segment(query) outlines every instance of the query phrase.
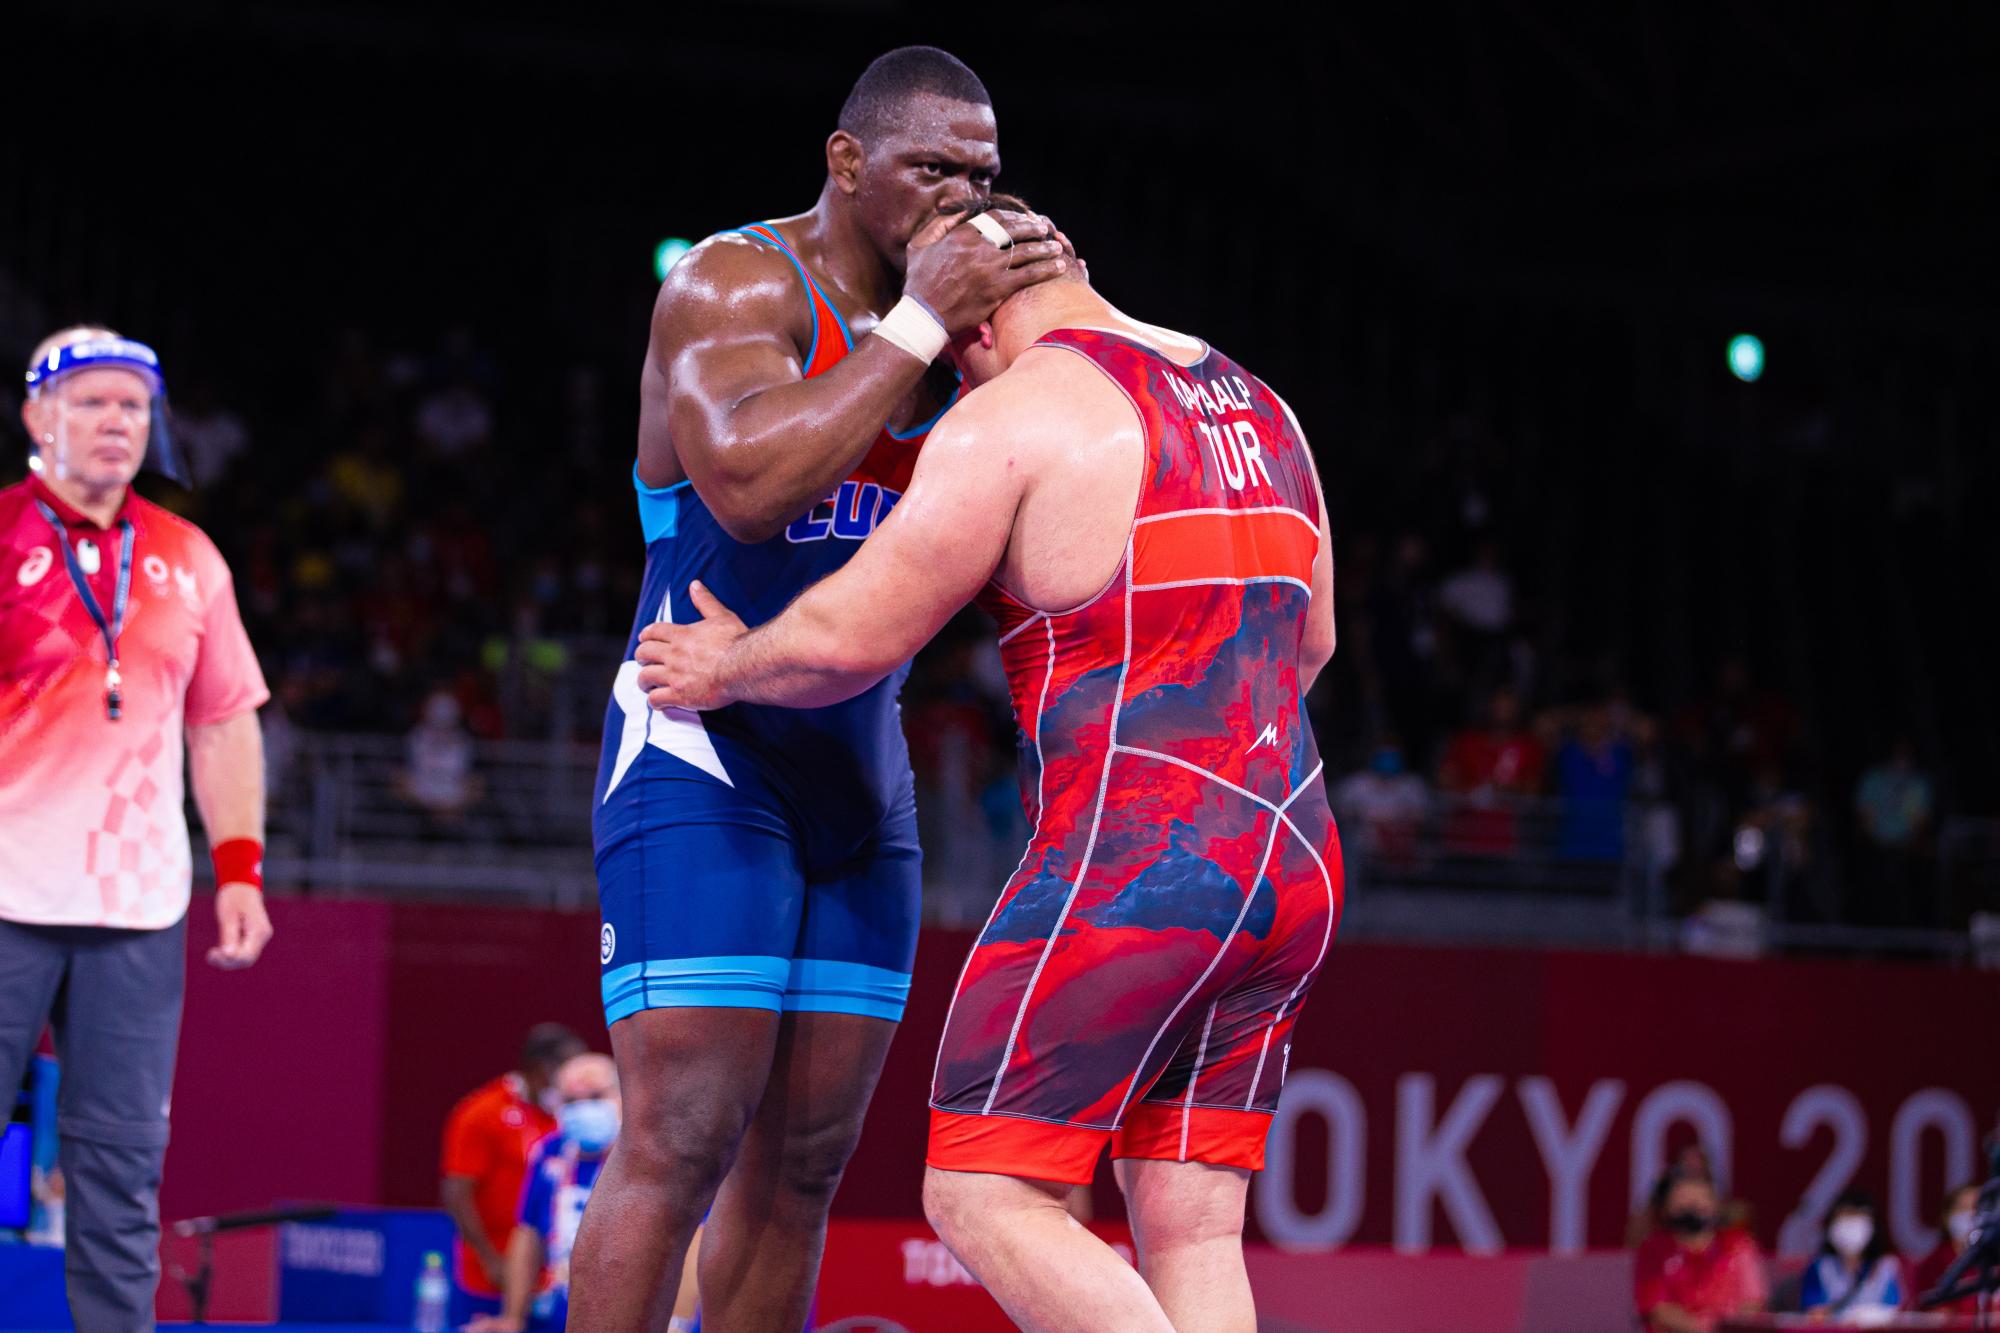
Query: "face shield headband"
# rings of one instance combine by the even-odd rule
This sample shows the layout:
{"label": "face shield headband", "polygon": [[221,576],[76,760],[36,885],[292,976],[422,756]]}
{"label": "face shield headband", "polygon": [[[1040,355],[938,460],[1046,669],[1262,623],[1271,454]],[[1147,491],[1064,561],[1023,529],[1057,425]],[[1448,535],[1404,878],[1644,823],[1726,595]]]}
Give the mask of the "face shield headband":
{"label": "face shield headband", "polygon": [[29,368],[26,374],[27,397],[33,401],[58,380],[74,372],[91,369],[117,369],[135,373],[147,384],[151,396],[147,450],[142,467],[159,473],[184,486],[190,484],[174,448],[169,430],[166,392],[157,354],[144,343],[117,337],[98,337],[78,340],[53,349]]}

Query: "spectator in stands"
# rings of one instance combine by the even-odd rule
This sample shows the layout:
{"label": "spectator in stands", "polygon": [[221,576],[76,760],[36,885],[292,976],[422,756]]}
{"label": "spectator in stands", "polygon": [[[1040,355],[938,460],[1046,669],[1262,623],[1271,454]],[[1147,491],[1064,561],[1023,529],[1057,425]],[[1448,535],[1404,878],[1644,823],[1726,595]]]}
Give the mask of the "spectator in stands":
{"label": "spectator in stands", "polygon": [[464,725],[458,699],[447,689],[435,689],[425,700],[419,721],[409,734],[406,743],[406,766],[401,783],[404,797],[444,823],[453,822],[480,797],[478,776],[473,771],[473,740]]}
{"label": "spectator in stands", "polygon": [[1478,543],[1472,564],[1447,577],[1438,588],[1437,600],[1453,630],[1452,645],[1454,661],[1465,683],[1476,692],[1506,674],[1510,646],[1507,638],[1515,620],[1515,600],[1512,579],[1504,568],[1499,544],[1489,539]]}
{"label": "spectator in stands", "polygon": [[[1929,1254],[1916,1264],[1908,1297],[1911,1301],[1937,1287],[1946,1271],[1963,1253],[1970,1238],[1979,1186],[1969,1182],[1951,1191],[1945,1198],[1940,1217],[1942,1235]],[[1980,1301],[1978,1296],[1969,1296],[1940,1308],[1945,1312],[1956,1314],[1978,1314]]]}
{"label": "spectator in stands", "polygon": [[1647,1333],[1712,1333],[1723,1317],[1762,1311],[1768,1292],[1762,1260],[1752,1239],[1743,1231],[1722,1229],[1714,1186],[1707,1180],[1691,1175],[1672,1178],[1661,1203],[1662,1228],[1644,1241],[1635,1259],[1635,1305]]}
{"label": "spectator in stands", "polygon": [[1773,913],[1792,919],[1836,920],[1840,914],[1837,894],[1819,852],[1821,837],[1815,805],[1803,787],[1773,765],[1758,772],[1748,792],[1747,807],[1736,828],[1733,840],[1733,862],[1746,885],[1759,886],[1764,902]]}
{"label": "spectator in stands", "polygon": [[[607,1055],[587,1051],[564,1062],[553,1083],[561,1102],[556,1112],[558,1131],[537,1143],[530,1155],[515,1222],[504,1257],[502,1312],[478,1317],[466,1325],[467,1333],[524,1333],[528,1330],[557,1332],[566,1328],[569,1257],[588,1198],[622,1124],[622,1107],[615,1065]],[[693,1263],[700,1244],[697,1230],[669,1331],[679,1333],[692,1327],[698,1293]]]}
{"label": "spectator in stands", "polygon": [[1547,759],[1542,744],[1522,722],[1519,697],[1510,686],[1500,686],[1489,696],[1482,725],[1466,728],[1453,736],[1440,769],[1440,789],[1463,798],[1463,807],[1453,812],[1446,834],[1448,849],[1460,855],[1506,856],[1516,851],[1518,804],[1540,793]]}
{"label": "spectator in stands", "polygon": [[427,397],[418,408],[414,423],[416,432],[435,458],[455,462],[488,443],[493,429],[493,412],[469,375],[456,374]]}
{"label": "spectator in stands", "polygon": [[1499,544],[1487,539],[1479,544],[1472,564],[1446,578],[1439,587],[1438,604],[1459,624],[1483,636],[1502,636],[1512,624],[1514,611],[1513,583],[1502,565]]}
{"label": "spectator in stands", "polygon": [[1563,803],[1558,853],[1568,860],[1614,862],[1624,858],[1626,804],[1635,777],[1635,752],[1629,739],[1616,728],[1614,713],[1607,703],[1594,703],[1574,711],[1571,733],[1555,754],[1555,790]]}
{"label": "spectator in stands", "polygon": [[472,1091],[455,1106],[446,1124],[442,1158],[442,1202],[457,1228],[451,1322],[455,1329],[477,1314],[499,1314],[505,1271],[501,1247],[512,1234],[531,1150],[559,1126],[554,1113],[561,1103],[554,1083],[559,1068],[585,1049],[580,1037],[560,1024],[547,1023],[532,1028],[525,1037],[518,1068]]}
{"label": "spectator in stands", "polygon": [[1805,1270],[1800,1301],[1804,1311],[1839,1324],[1891,1313],[1902,1307],[1903,1293],[1900,1262],[1889,1251],[1872,1198],[1862,1191],[1848,1191],[1837,1200],[1826,1218],[1821,1249]]}
{"label": "spectator in stands", "polygon": [[1886,760],[1868,769],[1859,781],[1854,800],[1863,853],[1861,874],[1874,882],[1874,888],[1888,908],[1888,919],[1895,924],[1922,925],[1942,924],[1924,896],[1927,877],[1921,873],[1921,857],[1934,814],[1934,790],[1930,777],[1917,766],[1913,743],[1900,737]]}
{"label": "spectator in stands", "polygon": [[298,759],[301,729],[297,721],[297,710],[305,695],[304,681],[297,677],[284,677],[271,700],[261,712],[266,760],[265,775],[267,805],[287,799],[292,771]]}
{"label": "spectator in stands", "polygon": [[1371,672],[1380,687],[1387,722],[1418,754],[1431,754],[1437,701],[1434,696],[1437,635],[1427,582],[1428,552],[1422,537],[1406,533],[1395,540],[1391,557],[1366,593],[1365,612],[1368,623],[1365,641],[1372,649]]}
{"label": "spectator in stands", "polygon": [[247,427],[239,416],[217,400],[214,385],[204,378],[196,378],[188,392],[176,394],[172,417],[173,440],[197,485],[214,486],[224,479],[234,461],[248,449],[250,440]]}
{"label": "spectator in stands", "polygon": [[1913,743],[1906,737],[1897,740],[1887,760],[1867,770],[1858,785],[1854,804],[1864,832],[1878,847],[1904,849],[1913,846],[1929,827],[1933,812],[1932,780],[1917,767]]}
{"label": "spectator in stands", "polygon": [[1345,829],[1358,835],[1356,845],[1375,861],[1394,866],[1407,866],[1416,860],[1421,822],[1430,808],[1430,794],[1422,778],[1407,771],[1402,748],[1394,737],[1385,737],[1374,750],[1368,768],[1345,778],[1334,790],[1332,803]]}
{"label": "spectator in stands", "polygon": [[1796,743],[1798,727],[1795,713],[1784,697],[1755,686],[1745,659],[1732,655],[1719,662],[1709,695],[1679,711],[1673,729],[1678,748],[1685,761],[1688,851],[1693,863],[1714,880],[1728,879],[1734,839],[1751,799],[1751,790],[1758,774],[1781,768]]}
{"label": "spectator in stands", "polygon": [[396,452],[384,426],[373,422],[360,430],[352,445],[331,457],[325,473],[334,495],[351,510],[364,518],[370,529],[384,531],[404,502],[407,480],[395,459]]}

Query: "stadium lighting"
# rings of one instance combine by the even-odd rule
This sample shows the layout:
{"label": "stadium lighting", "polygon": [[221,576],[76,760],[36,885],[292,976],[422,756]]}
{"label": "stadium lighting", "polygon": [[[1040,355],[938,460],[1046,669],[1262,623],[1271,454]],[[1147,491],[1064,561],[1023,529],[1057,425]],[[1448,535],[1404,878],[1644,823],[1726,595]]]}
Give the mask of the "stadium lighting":
{"label": "stadium lighting", "polygon": [[663,281],[680,258],[690,251],[693,243],[679,237],[668,237],[659,242],[654,253],[654,265],[657,279]]}
{"label": "stadium lighting", "polygon": [[1749,384],[1761,378],[1765,363],[1765,349],[1760,339],[1751,334],[1738,334],[1730,338],[1727,349],[1727,357],[1730,370],[1739,380]]}

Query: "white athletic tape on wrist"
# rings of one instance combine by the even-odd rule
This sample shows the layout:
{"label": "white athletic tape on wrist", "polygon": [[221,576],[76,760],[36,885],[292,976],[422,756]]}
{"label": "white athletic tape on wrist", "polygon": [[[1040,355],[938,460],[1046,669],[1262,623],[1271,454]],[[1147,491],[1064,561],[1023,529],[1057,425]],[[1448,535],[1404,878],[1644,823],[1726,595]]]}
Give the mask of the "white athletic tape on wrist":
{"label": "white athletic tape on wrist", "polygon": [[970,224],[997,249],[1006,250],[1012,248],[1014,241],[1006,227],[989,213],[980,213],[970,218]]}
{"label": "white athletic tape on wrist", "polygon": [[885,340],[929,365],[943,352],[949,341],[948,332],[921,302],[910,296],[904,296],[876,326],[874,332]]}

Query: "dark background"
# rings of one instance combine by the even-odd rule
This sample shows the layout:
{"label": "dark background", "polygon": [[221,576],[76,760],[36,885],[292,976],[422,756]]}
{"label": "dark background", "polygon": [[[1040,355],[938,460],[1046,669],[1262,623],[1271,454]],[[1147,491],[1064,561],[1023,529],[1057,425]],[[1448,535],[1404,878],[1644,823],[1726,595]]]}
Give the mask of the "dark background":
{"label": "dark background", "polygon": [[[848,85],[871,56],[906,41],[935,41],[969,61],[994,93],[1008,188],[1024,193],[1073,235],[1102,291],[1136,316],[1204,334],[1284,392],[1306,424],[1325,476],[1341,561],[1342,654],[1313,701],[1331,770],[1355,764],[1392,729],[1421,762],[1474,707],[1465,681],[1427,680],[1415,696],[1365,617],[1400,541],[1421,536],[1433,579],[1497,539],[1515,583],[1537,707],[1616,695],[1663,719],[1699,707],[1732,657],[1790,717],[1782,780],[1840,823],[1861,770],[1907,731],[1953,813],[2000,811],[1985,622],[1993,573],[1993,239],[2000,231],[1995,11],[1977,6],[1470,3],[1277,17],[1252,6],[1021,9],[837,3],[718,8],[488,5],[456,12],[332,0],[297,6],[209,3],[44,8],[10,31],[6,105],[15,153],[0,188],[0,360],[16,363],[55,324],[101,318],[160,347],[177,396],[222,398],[253,425],[254,455],[193,504],[252,592],[247,613],[274,672],[349,673],[314,722],[401,729],[422,695],[339,658],[343,610],[295,597],[282,574],[297,542],[323,544],[356,597],[377,593],[377,561],[456,495],[501,548],[490,588],[418,654],[448,665],[555,564],[608,569],[590,630],[623,634],[641,559],[625,482],[656,242],[809,208],[823,176],[821,146]],[[467,463],[426,466],[395,511],[343,529],[315,480],[368,423],[337,382],[350,350],[477,378],[496,408],[494,447]],[[1755,385],[1730,378],[1723,347],[1740,330],[1763,337],[1770,369]],[[602,408],[580,432],[567,395],[578,371],[602,384]]]}

